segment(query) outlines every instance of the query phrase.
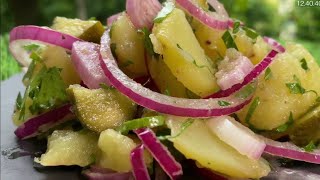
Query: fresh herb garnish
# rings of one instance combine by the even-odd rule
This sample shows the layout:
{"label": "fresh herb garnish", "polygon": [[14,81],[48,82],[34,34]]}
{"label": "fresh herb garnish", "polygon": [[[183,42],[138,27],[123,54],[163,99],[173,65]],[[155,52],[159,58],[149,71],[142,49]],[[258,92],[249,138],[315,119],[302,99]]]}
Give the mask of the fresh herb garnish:
{"label": "fresh herb garnish", "polygon": [[173,136],[169,135],[162,136],[158,136],[159,141],[160,140],[163,140],[175,138],[181,135],[187,128],[193,124],[194,120],[195,119],[189,118],[181,124],[180,128],[180,132]]}
{"label": "fresh herb garnish", "polygon": [[305,71],[308,71],[309,69],[308,65],[305,58],[304,58],[300,60],[301,66]]}
{"label": "fresh herb garnish", "polygon": [[288,130],[288,128],[294,124],[293,113],[290,111],[289,119],[288,120],[285,124],[281,125],[275,129],[277,130],[275,131],[282,133],[280,132],[284,132]]}
{"label": "fresh herb garnish", "polygon": [[270,79],[272,76],[272,72],[270,68],[268,67],[265,72],[265,74],[264,78],[266,81]]}
{"label": "fresh herb garnish", "polygon": [[310,141],[309,144],[302,148],[307,152],[311,152],[315,150],[317,148],[318,144],[319,143],[314,143],[314,141]]}
{"label": "fresh herb garnish", "polygon": [[244,26],[244,27],[241,28],[246,32],[246,35],[253,40],[253,43],[255,43],[257,39],[257,38],[259,35],[257,32],[250,28]]}
{"label": "fresh herb garnish", "polygon": [[226,101],[218,101],[219,106],[228,106],[232,104]]}
{"label": "fresh herb garnish", "polygon": [[17,110],[21,110],[22,105],[23,101],[20,91],[16,99],[16,108]]}
{"label": "fresh herb garnish", "polygon": [[160,23],[174,10],[175,6],[173,2],[165,2],[162,9],[161,10],[158,14],[153,21],[155,23]]}
{"label": "fresh herb garnish", "polygon": [[147,52],[150,56],[154,56],[157,55],[154,51],[153,45],[151,40],[149,36],[150,36],[151,33],[150,32],[148,28],[144,27],[144,28],[138,30],[138,32],[143,34],[144,38],[144,44],[145,48],[147,51]]}
{"label": "fresh herb garnish", "polygon": [[125,62],[120,64],[119,67],[121,68],[125,68],[133,64],[134,64],[134,62],[130,60],[129,60],[125,61]]}
{"label": "fresh herb garnish", "polygon": [[299,79],[295,74],[293,77],[293,78],[295,82],[291,83],[286,83],[286,87],[289,89],[291,94],[303,94],[307,91],[301,86],[301,83]]}
{"label": "fresh herb garnish", "polygon": [[241,99],[245,99],[251,95],[251,94],[255,92],[256,88],[256,87],[255,83],[251,83],[249,84],[244,87],[238,92],[235,95],[236,97]]}
{"label": "fresh herb garnish", "polygon": [[145,117],[124,122],[117,130],[123,134],[127,135],[130,130],[140,129],[138,128],[143,128],[147,127],[152,128],[160,126],[163,126],[165,122],[165,117],[163,116],[153,116],[149,117]]}
{"label": "fresh herb garnish", "polygon": [[226,47],[229,49],[230,48],[235,48],[237,51],[238,49],[236,45],[232,36],[228,30],[223,34],[222,38]]}
{"label": "fresh herb garnish", "polygon": [[39,50],[40,46],[41,45],[33,44],[28,44],[30,45],[25,45],[24,44],[23,49],[25,49],[25,50],[30,52]]}
{"label": "fresh herb garnish", "polygon": [[238,21],[235,21],[237,22],[234,22],[233,27],[233,34],[235,34],[240,30],[240,26],[242,24]]}
{"label": "fresh herb garnish", "polygon": [[250,129],[255,130],[256,128],[252,125],[250,121],[256,109],[260,103],[260,98],[258,97],[256,97],[252,102],[249,108],[245,118],[245,122],[248,124]]}

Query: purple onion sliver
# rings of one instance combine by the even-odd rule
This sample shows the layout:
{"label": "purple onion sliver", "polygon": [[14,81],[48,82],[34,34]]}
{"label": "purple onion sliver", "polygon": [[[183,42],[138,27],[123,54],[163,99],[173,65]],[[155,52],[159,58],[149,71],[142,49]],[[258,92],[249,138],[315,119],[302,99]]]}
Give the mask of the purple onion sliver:
{"label": "purple onion sliver", "polygon": [[233,94],[238,91],[242,88],[250,83],[258,77],[273,61],[278,53],[277,51],[273,50],[271,50],[267,56],[258,64],[254,67],[254,68],[244,79],[242,83],[236,84],[231,87],[231,88],[224,90],[218,92],[211,95],[205,98],[216,98],[227,97]]}
{"label": "purple onion sliver", "polygon": [[263,37],[264,41],[268,44],[275,50],[281,53],[284,53],[286,50],[281,44],[274,39],[269,37],[265,37],[267,36]]}
{"label": "purple onion sliver", "polygon": [[142,145],[140,145],[133,149],[130,155],[131,164],[133,168],[133,174],[136,180],[150,180],[150,178],[147,167],[146,166],[144,159],[144,146]]}
{"label": "purple onion sliver", "polygon": [[50,128],[60,121],[64,120],[65,117],[69,116],[73,117],[73,115],[70,109],[72,105],[68,104],[63,106],[44,113],[40,115],[30,119],[16,129],[14,133],[20,139],[25,139],[31,137],[36,136],[39,131],[40,131],[42,127],[44,127],[48,129]]}
{"label": "purple onion sliver", "polygon": [[177,162],[165,146],[161,144],[152,130],[148,128],[142,128],[134,131],[142,142],[159,164],[166,173],[171,179],[176,179],[182,175],[183,174],[181,165]]}
{"label": "purple onion sliver", "polygon": [[105,169],[100,167],[90,167],[90,169],[84,171],[83,174],[90,180],[130,180],[132,177],[132,173],[130,172],[117,172],[109,169]]}

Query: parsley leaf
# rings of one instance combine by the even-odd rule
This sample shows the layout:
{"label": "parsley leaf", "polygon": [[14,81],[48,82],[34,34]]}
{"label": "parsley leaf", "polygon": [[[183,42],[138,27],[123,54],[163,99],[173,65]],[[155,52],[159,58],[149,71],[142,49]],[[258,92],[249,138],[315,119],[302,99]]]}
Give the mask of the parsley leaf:
{"label": "parsley leaf", "polygon": [[300,60],[301,66],[305,71],[308,71],[309,69],[308,65],[305,58],[304,58]]}
{"label": "parsley leaf", "polygon": [[219,106],[228,106],[232,104],[226,101],[218,101]]}
{"label": "parsley leaf", "polygon": [[153,45],[151,40],[149,36],[150,36],[151,33],[150,32],[148,29],[149,28],[144,27],[144,28],[138,30],[138,32],[142,33],[144,36],[144,43],[145,49],[146,49],[148,54],[151,56],[155,56],[157,54],[154,51]]}
{"label": "parsley leaf", "polygon": [[229,49],[230,48],[235,48],[237,51],[238,49],[236,45],[232,36],[229,31],[227,31],[223,34],[222,38],[226,47]]}
{"label": "parsley leaf", "polygon": [[171,138],[169,139],[175,138],[181,135],[187,128],[193,124],[194,120],[195,119],[189,118],[181,124],[180,128],[180,132],[173,136],[169,135],[162,136],[158,136],[158,139],[161,140],[165,140]]}
{"label": "parsley leaf", "polygon": [[60,75],[60,73],[61,69],[54,67],[48,69],[44,66],[37,75],[32,80],[28,88],[28,96],[33,100],[32,104],[29,108],[32,114],[37,114],[62,104],[68,101],[68,98],[66,92],[66,88],[64,83]]}
{"label": "parsley leaf", "polygon": [[315,150],[317,148],[318,144],[316,143],[313,142],[315,141],[310,141],[309,144],[302,148],[307,152],[311,152]]}
{"label": "parsley leaf", "polygon": [[286,83],[287,88],[289,89],[291,94],[303,94],[307,91],[301,86],[301,83],[297,76],[295,74],[294,77],[293,76],[295,82],[293,83]]}
{"label": "parsley leaf", "polygon": [[21,110],[22,105],[23,101],[20,91],[16,99],[16,108],[17,110]]}
{"label": "parsley leaf", "polygon": [[272,76],[272,72],[270,68],[268,67],[265,72],[265,74],[264,78],[266,81],[270,79]]}
{"label": "parsley leaf", "polygon": [[289,127],[293,125],[294,121],[292,112],[290,112],[289,118],[287,122],[285,124],[281,125],[275,129],[277,130],[275,131],[282,133],[280,132],[284,132],[287,131]]}
{"label": "parsley leaf", "polygon": [[258,97],[256,97],[252,102],[249,108],[245,118],[245,122],[249,125],[249,128],[254,130],[255,129],[256,129],[251,123],[250,121],[256,109],[260,103],[260,98]]}
{"label": "parsley leaf", "polygon": [[247,27],[243,27],[243,29],[246,33],[247,36],[252,39],[254,43],[256,42],[257,38],[259,35],[257,32],[252,29]]}
{"label": "parsley leaf", "polygon": [[155,23],[160,23],[174,10],[175,6],[173,2],[165,2],[163,7],[159,13],[158,14],[153,21]]}
{"label": "parsley leaf", "polygon": [[240,26],[242,24],[238,21],[235,21],[237,22],[234,22],[233,29],[233,34],[235,34],[240,30]]}
{"label": "parsley leaf", "polygon": [[30,45],[25,45],[24,44],[23,49],[25,49],[25,50],[30,52],[39,50],[40,46],[41,45],[33,44],[28,44]]}

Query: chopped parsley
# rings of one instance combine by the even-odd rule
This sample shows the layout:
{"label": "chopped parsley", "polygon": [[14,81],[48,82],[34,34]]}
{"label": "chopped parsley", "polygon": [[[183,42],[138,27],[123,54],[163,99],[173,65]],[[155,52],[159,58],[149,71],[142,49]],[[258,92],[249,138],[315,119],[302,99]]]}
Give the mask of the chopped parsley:
{"label": "chopped parsley", "polygon": [[272,72],[270,68],[268,67],[265,72],[264,78],[266,81],[270,79],[272,76]]}
{"label": "chopped parsley", "polygon": [[228,30],[223,34],[222,38],[226,47],[227,47],[227,49],[231,48],[235,48],[237,51],[238,49],[236,45],[232,36]]}
{"label": "chopped parsley", "polygon": [[22,105],[23,101],[20,91],[16,99],[16,108],[17,110],[21,110]]}
{"label": "chopped parsley", "polygon": [[253,124],[252,125],[250,121],[257,107],[259,106],[260,102],[260,98],[258,97],[256,97],[252,102],[249,108],[245,118],[245,122],[249,125],[249,128],[255,131],[256,129]]}
{"label": "chopped parsley", "polygon": [[155,23],[160,23],[174,10],[175,6],[173,2],[165,2],[163,7],[159,13],[158,14],[153,21]]}
{"label": "chopped parsley", "polygon": [[246,27],[242,27],[242,28],[245,32],[248,37],[252,39],[254,43],[256,42],[257,38],[259,35],[257,32],[250,28]]}
{"label": "chopped parsley", "polygon": [[40,49],[40,45],[34,44],[31,44],[23,46],[23,50],[24,48],[25,50],[30,52],[34,51],[38,51]]}
{"label": "chopped parsley", "polygon": [[235,21],[237,22],[234,22],[233,28],[233,32],[231,33],[236,34],[238,31],[239,33],[241,23],[239,21]]}
{"label": "chopped parsley", "polygon": [[314,143],[314,141],[310,141],[309,144],[302,148],[307,152],[311,152],[315,150],[319,144],[318,143]]}
{"label": "chopped parsley", "polygon": [[227,106],[231,105],[231,103],[226,101],[218,101],[219,106]]}
{"label": "chopped parsley", "polygon": [[173,136],[170,135],[158,136],[159,141],[160,140],[165,140],[171,138],[169,139],[175,138],[181,135],[187,128],[193,124],[194,120],[195,119],[189,118],[181,124],[180,128],[180,132]]}
{"label": "chopped parsley", "polygon": [[143,34],[144,38],[144,45],[147,52],[150,56],[154,56],[157,55],[154,51],[153,45],[151,40],[149,36],[150,36],[151,33],[150,32],[148,28],[144,27],[144,28],[138,30],[138,32]]}
{"label": "chopped parsley", "polygon": [[286,83],[286,87],[289,89],[291,94],[304,94],[306,92],[305,87],[304,89],[301,85],[301,83],[299,79],[295,74],[293,77],[293,78],[295,82],[291,83]]}
{"label": "chopped parsley", "polygon": [[304,58],[300,60],[301,66],[305,71],[308,71],[309,69],[308,65],[305,58]]}
{"label": "chopped parsley", "polygon": [[288,130],[288,128],[294,124],[294,121],[292,112],[290,112],[289,118],[287,122],[285,124],[281,125],[275,129],[277,130],[275,131],[282,133],[280,132],[284,132]]}

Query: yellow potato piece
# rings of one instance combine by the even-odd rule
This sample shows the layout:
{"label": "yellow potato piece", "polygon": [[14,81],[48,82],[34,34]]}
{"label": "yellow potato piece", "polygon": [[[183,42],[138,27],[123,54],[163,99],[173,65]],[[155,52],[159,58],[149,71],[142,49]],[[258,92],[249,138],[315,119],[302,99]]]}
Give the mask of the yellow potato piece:
{"label": "yellow potato piece", "polygon": [[[210,130],[202,119],[195,119],[193,123],[183,131],[183,133],[176,137],[168,140],[173,142],[175,148],[179,151],[189,159],[193,159],[203,167],[207,168],[214,171],[236,178],[259,178],[265,176],[270,172],[270,168],[266,162],[262,158],[259,160],[255,160],[251,159],[244,155],[242,155],[233,148],[222,141],[215,135]],[[181,117],[171,117],[167,122],[168,127],[171,129],[171,134],[173,136],[181,131],[181,125],[188,119]]]}
{"label": "yellow potato piece", "polygon": [[187,20],[183,11],[178,9],[174,9],[161,23],[155,25],[153,29],[153,34],[157,40],[162,46],[163,59],[165,63],[171,71],[172,73],[184,86],[197,95],[203,97],[211,94],[219,90],[214,74],[215,70],[212,65],[210,60],[206,56],[203,50],[199,44]]}

